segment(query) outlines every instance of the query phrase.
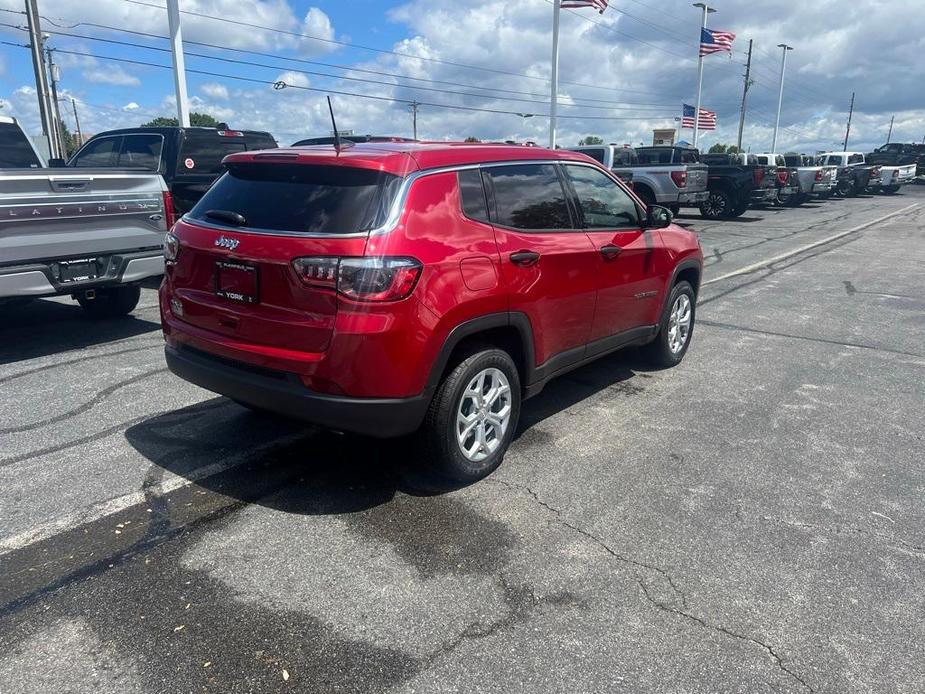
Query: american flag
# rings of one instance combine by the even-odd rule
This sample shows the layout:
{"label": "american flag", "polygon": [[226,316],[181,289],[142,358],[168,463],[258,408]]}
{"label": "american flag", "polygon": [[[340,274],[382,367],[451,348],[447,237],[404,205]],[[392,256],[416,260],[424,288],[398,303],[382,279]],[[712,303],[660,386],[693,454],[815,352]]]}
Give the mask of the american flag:
{"label": "american flag", "polygon": [[701,28],[700,57],[710,54],[725,51],[731,54],[732,50],[732,44],[737,34],[731,32]]}
{"label": "american flag", "polygon": [[[698,130],[716,130],[716,113],[702,108],[701,107],[698,125]],[[683,104],[682,123],[682,128],[694,129],[694,119],[695,107],[687,104]]]}
{"label": "american flag", "polygon": [[608,0],[561,0],[561,8],[570,9],[588,7],[592,7],[598,10],[602,15],[608,6]]}

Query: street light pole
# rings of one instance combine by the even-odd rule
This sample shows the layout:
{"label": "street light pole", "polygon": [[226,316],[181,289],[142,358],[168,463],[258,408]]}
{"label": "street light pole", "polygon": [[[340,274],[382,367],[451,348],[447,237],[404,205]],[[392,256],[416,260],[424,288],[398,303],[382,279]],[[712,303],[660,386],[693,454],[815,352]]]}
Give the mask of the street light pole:
{"label": "street light pole", "polygon": [[[703,55],[699,52],[700,39],[698,39],[698,52],[699,56],[698,63],[698,75],[697,96],[694,117],[694,122],[693,145],[696,148],[698,144],[699,128],[699,123],[701,104],[703,69]],[[697,2],[692,5],[702,9],[701,35],[706,26],[707,20],[707,15],[718,11],[701,2]]]}
{"label": "street light pole", "polygon": [[183,48],[181,23],[180,19],[179,0],[167,0],[167,11],[173,62],[178,118],[179,126],[189,127],[190,123]]}
{"label": "street light pole", "polygon": [[777,140],[782,106],[782,102],[787,52],[794,49],[790,46],[782,43],[777,46],[782,49],[782,57],[779,90],[779,95],[776,119],[771,148],[771,153],[776,153]]}
{"label": "street light pole", "polygon": [[550,149],[555,149],[556,145],[557,113],[558,74],[559,52],[559,29],[561,4],[561,0],[552,0],[553,8],[553,39],[551,63],[551,84],[550,107],[549,146]]}

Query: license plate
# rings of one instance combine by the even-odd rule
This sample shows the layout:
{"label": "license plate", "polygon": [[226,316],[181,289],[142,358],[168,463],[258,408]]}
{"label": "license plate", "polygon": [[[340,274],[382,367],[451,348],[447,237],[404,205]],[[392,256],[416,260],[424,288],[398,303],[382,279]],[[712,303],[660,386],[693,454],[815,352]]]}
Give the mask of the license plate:
{"label": "license plate", "polygon": [[62,283],[77,282],[95,279],[99,277],[99,270],[98,263],[96,258],[85,258],[81,259],[64,261],[59,261],[58,266],[59,281]]}
{"label": "license plate", "polygon": [[215,294],[228,299],[248,303],[257,303],[259,299],[258,294],[258,271],[256,266],[234,262],[218,261],[216,265],[215,278]]}

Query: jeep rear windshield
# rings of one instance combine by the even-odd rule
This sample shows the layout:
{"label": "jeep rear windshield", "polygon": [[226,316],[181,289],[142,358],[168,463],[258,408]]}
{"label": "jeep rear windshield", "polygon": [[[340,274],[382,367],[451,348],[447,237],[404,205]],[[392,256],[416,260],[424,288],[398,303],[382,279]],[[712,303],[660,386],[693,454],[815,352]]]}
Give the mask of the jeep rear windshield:
{"label": "jeep rear windshield", "polygon": [[367,231],[383,224],[401,181],[400,177],[374,170],[336,166],[265,163],[229,164],[227,171],[206,193],[188,214],[191,219],[216,224],[216,217],[206,213],[217,210],[239,214],[244,220],[242,227],[297,233],[336,234]]}

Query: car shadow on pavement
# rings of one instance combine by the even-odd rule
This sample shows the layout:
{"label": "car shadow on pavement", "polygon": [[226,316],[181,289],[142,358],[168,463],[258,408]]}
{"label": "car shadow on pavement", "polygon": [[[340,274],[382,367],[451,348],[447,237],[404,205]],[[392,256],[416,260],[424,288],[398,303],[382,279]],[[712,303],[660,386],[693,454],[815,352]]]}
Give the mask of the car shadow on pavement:
{"label": "car shadow on pavement", "polygon": [[[460,488],[432,478],[427,460],[421,459],[412,438],[384,440],[320,430],[312,426],[271,415],[252,412],[226,399],[218,397],[203,403],[157,415],[132,426],[124,433],[129,443],[153,464],[146,487],[153,488],[166,471],[193,480],[199,487],[248,504],[258,504],[297,514],[342,514],[359,512],[390,502],[398,491],[411,496],[437,495]],[[632,397],[645,389],[632,380],[645,367],[634,350],[626,350],[555,379],[537,396],[524,402],[514,445],[540,423],[609,389],[614,397]],[[638,381],[644,381],[648,374],[641,373]]]}
{"label": "car shadow on pavement", "polygon": [[0,313],[3,317],[0,333],[0,365],[92,346],[160,330],[160,323],[132,316],[109,319],[90,319],[76,303],[68,304],[57,301],[39,299],[21,303],[0,304]]}

